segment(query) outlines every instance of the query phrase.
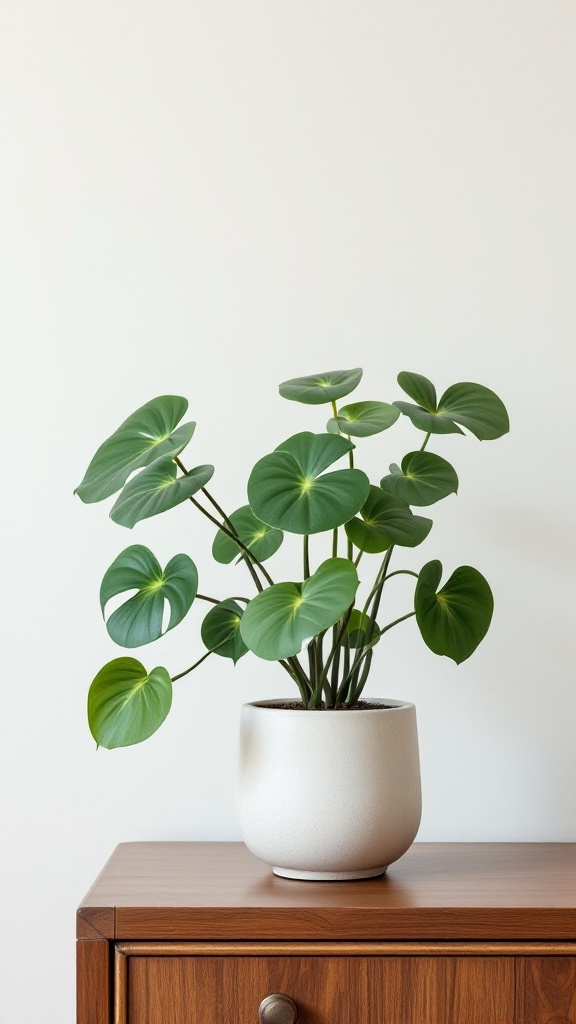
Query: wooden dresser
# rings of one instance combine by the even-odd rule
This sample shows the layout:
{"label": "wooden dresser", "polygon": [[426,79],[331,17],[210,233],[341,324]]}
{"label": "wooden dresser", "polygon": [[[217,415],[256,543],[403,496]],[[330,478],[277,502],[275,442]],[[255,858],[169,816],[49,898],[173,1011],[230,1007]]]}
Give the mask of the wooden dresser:
{"label": "wooden dresser", "polygon": [[388,1024],[576,1024],[576,844],[470,844],[418,843],[381,878],[350,882],[301,882],[278,878],[239,843],[129,843],[118,846],[79,908],[77,918],[78,1024],[255,1024]]}

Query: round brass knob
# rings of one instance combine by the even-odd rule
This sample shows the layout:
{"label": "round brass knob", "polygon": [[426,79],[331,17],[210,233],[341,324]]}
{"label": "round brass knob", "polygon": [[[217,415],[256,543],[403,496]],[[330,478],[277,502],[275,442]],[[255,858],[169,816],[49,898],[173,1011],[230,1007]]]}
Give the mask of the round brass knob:
{"label": "round brass knob", "polygon": [[291,998],[283,994],[278,993],[269,995],[262,1000],[259,1009],[259,1018],[260,1024],[296,1024],[298,1016],[298,1010],[296,1005]]}

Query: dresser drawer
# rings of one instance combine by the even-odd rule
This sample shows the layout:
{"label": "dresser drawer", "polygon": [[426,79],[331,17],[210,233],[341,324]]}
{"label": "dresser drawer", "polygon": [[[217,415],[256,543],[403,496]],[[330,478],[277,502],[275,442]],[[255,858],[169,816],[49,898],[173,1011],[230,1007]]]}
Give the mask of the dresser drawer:
{"label": "dresser drawer", "polygon": [[258,1024],[259,1005],[268,994],[281,993],[290,997],[298,1007],[298,1024],[451,1024],[514,1024],[514,957],[486,956],[399,956],[371,955],[369,943],[363,955],[321,955],[317,952],[295,956],[280,956],[276,945],[269,947],[274,955],[266,955],[266,943],[261,944],[261,955],[244,956],[241,943],[217,955],[171,955],[165,945],[156,957],[151,943],[142,956],[133,945],[121,968],[118,988],[123,992],[122,1006],[117,1015],[118,1024]]}

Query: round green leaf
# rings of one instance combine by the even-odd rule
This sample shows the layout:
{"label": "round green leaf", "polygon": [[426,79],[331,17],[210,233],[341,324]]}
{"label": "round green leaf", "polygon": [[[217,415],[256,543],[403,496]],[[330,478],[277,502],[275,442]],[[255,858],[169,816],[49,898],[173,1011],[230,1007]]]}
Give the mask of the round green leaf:
{"label": "round green leaf", "polygon": [[159,638],[163,632],[162,628],[165,600],[170,606],[170,618],[166,630],[170,630],[184,618],[196,596],[198,583],[198,574],[193,561],[185,554],[179,554],[172,558],[163,570],[152,552],[142,545],[133,545],[124,550],[115,560],[104,575],[100,590],[100,602],[103,615],[108,601],[119,594],[136,590],[137,592],[111,614],[107,622],[108,633],[118,645],[128,648],[143,646]]}
{"label": "round green leaf", "polygon": [[421,506],[431,505],[451,493],[458,493],[458,477],[452,466],[445,460],[432,452],[418,451],[407,454],[402,461],[401,471],[398,467],[390,467],[391,473],[383,478],[380,483],[381,488],[410,505]]}
{"label": "round green leaf", "polygon": [[407,416],[417,428],[428,433],[437,434],[457,433],[462,434],[464,433],[453,420],[449,418],[445,412],[430,412],[424,409],[419,406],[401,401],[397,401],[393,403],[403,414]]}
{"label": "round green leaf", "polygon": [[149,465],[162,456],[175,455],[182,451],[193,435],[195,423],[191,422],[174,429],[188,408],[187,399],[177,396],[160,396],[142,406],[124,421],[120,426],[98,449],[91,461],[81,483],[74,492],[86,503],[101,501],[119,490],[133,471]]}
{"label": "round green leaf", "polygon": [[279,392],[281,396],[287,399],[313,405],[328,403],[345,396],[355,389],[360,382],[363,372],[361,368],[356,368],[351,370],[341,371],[334,371],[296,378],[286,381],[279,386]]}
{"label": "round green leaf", "polygon": [[402,388],[413,400],[418,405],[431,412],[435,412],[437,407],[437,402],[436,389],[430,380],[419,374],[403,371],[397,375],[397,382]]}
{"label": "round green leaf", "polygon": [[[373,435],[387,429],[398,419],[400,412],[395,405],[379,402],[361,402],[352,404],[340,409],[336,421],[340,430],[345,434],[351,436],[363,437]],[[331,419],[326,428],[331,432],[334,432],[330,426],[335,420]]]}
{"label": "round green leaf", "polygon": [[341,436],[303,432],[287,440],[274,452],[260,460],[253,469],[248,482],[248,498],[254,514],[270,526],[296,534],[312,534],[326,531],[343,524],[358,512],[365,500],[370,486],[367,476],[358,469],[344,469],[321,475],[324,469],[351,450],[352,444]]}
{"label": "round green leaf", "polygon": [[88,715],[90,730],[98,745],[110,749],[139,743],[151,736],[163,723],[171,707],[172,695],[172,683],[166,668],[158,667],[147,673],[143,665],[134,658],[124,657],[114,660],[104,666],[92,682],[88,696]]}
{"label": "round green leaf", "polygon": [[[283,533],[264,523],[255,516],[248,504],[233,512],[228,518],[236,534],[253,555],[255,560],[261,563],[273,555],[281,546],[283,539]],[[217,562],[227,564],[243,553],[237,543],[220,529],[213,540],[212,555]]]}
{"label": "round green leaf", "polygon": [[490,625],[493,611],[493,596],[487,580],[474,568],[467,566],[457,568],[442,589],[438,591],[442,573],[442,564],[435,560],[426,564],[420,572],[415,592],[415,609],[417,622],[424,641],[435,654],[448,656],[458,664],[469,658],[486,634]]}
{"label": "round green leaf", "polygon": [[172,457],[166,457],[155,461],[151,466],[143,470],[126,483],[110,513],[110,517],[118,524],[131,528],[138,522],[161,513],[181,503],[201,489],[212,477],[215,468],[210,465],[202,465],[177,478],[177,467]]}
{"label": "round green leaf", "polygon": [[447,415],[454,421],[461,424],[481,440],[496,439],[509,431],[509,419],[505,406],[497,395],[486,387],[473,383],[462,382],[452,386],[443,394],[438,407],[438,413]]}
{"label": "round green leaf", "polygon": [[352,612],[348,621],[346,633],[341,642],[342,644],[347,643],[348,647],[355,648],[360,647],[372,641],[374,642],[374,646],[379,642],[379,638],[374,641],[374,636],[378,633],[379,629],[378,625],[375,620],[359,609],[355,608]]}
{"label": "round green leaf", "polygon": [[248,650],[242,638],[240,631],[240,625],[244,610],[232,599],[228,599],[213,607],[204,618],[201,628],[201,634],[203,642],[208,649],[221,656],[232,659],[235,664]]}
{"label": "round green leaf", "polygon": [[345,524],[345,531],[350,541],[361,550],[368,553],[378,553],[386,550],[394,544],[402,546],[415,547],[426,538],[432,526],[432,520],[414,515],[406,503],[377,487],[372,485],[367,499],[360,511],[361,518],[354,518]]}
{"label": "round green leaf", "polygon": [[353,563],[344,558],[331,558],[322,563],[313,575],[303,583],[282,583],[274,585],[261,593],[252,600],[245,611],[240,626],[240,632],[248,648],[259,657],[266,660],[279,660],[298,654],[304,641],[315,636],[338,621],[353,601],[358,585],[358,577]]}

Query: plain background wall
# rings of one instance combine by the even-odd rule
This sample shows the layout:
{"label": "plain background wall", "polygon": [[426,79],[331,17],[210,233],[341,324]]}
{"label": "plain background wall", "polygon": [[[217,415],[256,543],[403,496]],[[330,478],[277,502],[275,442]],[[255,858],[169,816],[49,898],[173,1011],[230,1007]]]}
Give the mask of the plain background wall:
{"label": "plain background wall", "polygon": [[[245,579],[209,562],[210,531],[184,506],[129,533],[107,519],[109,504],[85,506],[72,495],[96,446],[135,408],[161,392],[186,395],[198,425],[188,461],[215,463],[214,492],[230,511],[245,501],[244,482],[253,463],[292,431],[324,428],[324,412],[281,401],[276,384],[294,375],[361,364],[366,378],[355,397],[391,401],[402,396],[394,378],[402,368],[429,375],[441,389],[459,380],[479,381],[497,390],[509,407],[513,432],[494,444],[453,437],[433,443],[461,474],[460,494],[431,509],[436,527],[405,565],[440,557],[447,572],[468,561],[488,576],[497,600],[493,628],[473,658],[458,668],[425,649],[412,622],[399,627],[380,648],[369,692],[414,700],[418,706],[424,794],[421,840],[576,841],[574,414],[574,359],[576,9],[570,0],[441,2],[146,0],[1,0],[0,53],[1,122],[2,498],[1,901],[0,1024],[71,1024],[74,1018],[74,911],[115,844],[126,840],[239,838],[233,788],[240,703],[287,692],[282,670],[246,658],[236,667],[217,657],[177,685],[172,713],[162,729],[144,746],[96,752],[85,721],[86,689],[100,665],[121,653],[107,636],[97,608],[100,577],[119,551],[133,541],[148,544],[163,562],[182,549],[198,561],[203,589],[226,596]],[[195,630],[205,605],[173,633],[138,656],[176,673],[203,651]],[[419,438],[407,422],[363,445],[365,462],[376,479]],[[294,576],[286,548],[275,572]]]}

